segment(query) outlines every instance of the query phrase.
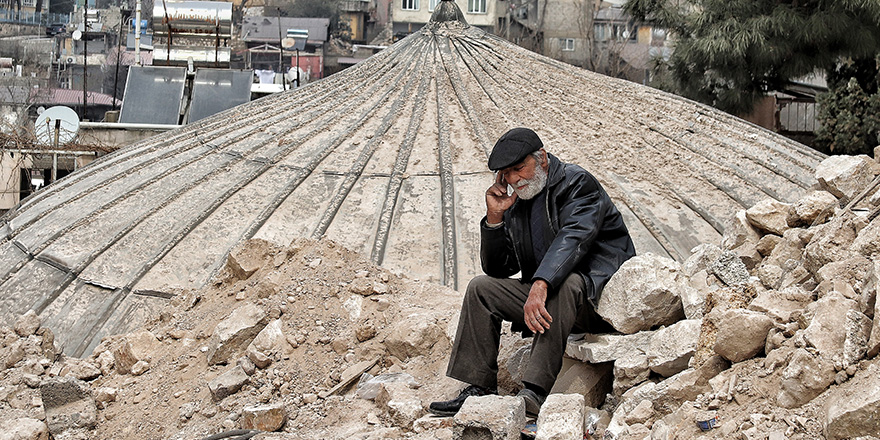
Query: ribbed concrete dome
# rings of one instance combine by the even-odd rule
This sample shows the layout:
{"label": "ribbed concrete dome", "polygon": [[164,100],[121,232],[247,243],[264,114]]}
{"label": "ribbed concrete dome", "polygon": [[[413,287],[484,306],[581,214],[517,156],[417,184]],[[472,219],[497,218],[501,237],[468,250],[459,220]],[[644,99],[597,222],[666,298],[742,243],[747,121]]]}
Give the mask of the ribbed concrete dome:
{"label": "ribbed concrete dome", "polygon": [[484,191],[494,180],[485,163],[495,139],[512,126],[528,126],[539,132],[549,152],[595,173],[623,211],[639,252],[650,251],[682,260],[697,243],[718,241],[725,221],[738,210],[770,197],[792,202],[814,183],[812,169],[824,157],[803,146],[702,105],[643,86],[602,76],[533,53],[465,24],[454,2],[443,1],[427,27],[354,67],[300,89],[255,101],[110,154],[27,199],[0,222],[0,322],[12,323],[15,317],[33,307],[56,333],[68,354],[84,354],[105,334],[121,332],[140,324],[145,308],[155,307],[181,289],[200,287],[221,267],[231,247],[253,236],[285,244],[298,237],[326,237],[371,257],[376,262],[408,276],[461,288],[478,272],[478,220],[484,213]]}

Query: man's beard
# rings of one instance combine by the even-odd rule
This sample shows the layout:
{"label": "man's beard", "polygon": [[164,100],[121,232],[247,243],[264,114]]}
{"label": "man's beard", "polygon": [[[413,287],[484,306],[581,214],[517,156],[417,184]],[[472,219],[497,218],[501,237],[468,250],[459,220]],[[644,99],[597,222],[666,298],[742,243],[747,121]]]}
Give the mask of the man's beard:
{"label": "man's beard", "polygon": [[521,179],[517,184],[517,186],[527,185],[521,190],[514,187],[514,191],[520,199],[529,200],[537,196],[542,191],[546,184],[548,176],[547,172],[536,162],[535,169],[535,176],[531,179]]}

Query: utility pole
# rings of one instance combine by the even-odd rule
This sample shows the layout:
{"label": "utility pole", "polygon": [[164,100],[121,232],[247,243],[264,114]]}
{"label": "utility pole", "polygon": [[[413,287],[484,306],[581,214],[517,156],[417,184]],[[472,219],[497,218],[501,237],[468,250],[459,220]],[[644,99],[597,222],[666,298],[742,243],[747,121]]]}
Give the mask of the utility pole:
{"label": "utility pole", "polygon": [[124,12],[130,13],[130,10],[120,9],[120,22],[119,35],[117,43],[117,50],[115,74],[113,94],[113,102],[112,109],[116,111],[117,105],[117,96],[118,80],[120,57],[121,50],[120,49],[121,45],[121,41],[123,34],[124,20],[126,15]]}
{"label": "utility pole", "polygon": [[82,113],[80,118],[84,121],[86,119],[87,101],[87,38],[89,25],[88,22],[88,0],[84,0],[83,17],[83,33],[82,37],[83,47],[83,104]]}
{"label": "utility pole", "polygon": [[280,8],[275,7],[278,13],[278,22],[279,44],[279,72],[281,73],[282,77],[283,90],[287,90],[286,81],[286,73],[283,69],[283,41],[281,25],[281,13]]}
{"label": "utility pole", "polygon": [[141,0],[136,0],[135,35],[135,62],[137,66],[141,66],[140,53],[141,15]]}

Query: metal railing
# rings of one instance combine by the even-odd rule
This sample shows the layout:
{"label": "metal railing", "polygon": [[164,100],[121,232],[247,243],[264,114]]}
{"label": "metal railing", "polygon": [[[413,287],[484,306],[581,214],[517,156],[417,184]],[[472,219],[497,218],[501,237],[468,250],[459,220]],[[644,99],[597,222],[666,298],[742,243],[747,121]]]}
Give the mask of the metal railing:
{"label": "metal railing", "polygon": [[0,22],[22,24],[46,25],[54,23],[69,23],[69,14],[52,13],[44,12],[40,13],[24,11],[17,11],[13,9],[0,8]]}
{"label": "metal railing", "polygon": [[340,11],[351,12],[368,12],[371,4],[370,0],[343,0],[338,3],[338,7]]}

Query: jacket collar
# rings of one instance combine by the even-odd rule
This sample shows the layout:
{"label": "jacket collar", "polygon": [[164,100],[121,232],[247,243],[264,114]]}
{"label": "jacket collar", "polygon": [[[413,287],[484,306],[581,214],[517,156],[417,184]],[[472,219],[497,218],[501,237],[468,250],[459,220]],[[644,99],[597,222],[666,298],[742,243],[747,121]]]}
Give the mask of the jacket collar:
{"label": "jacket collar", "polygon": [[553,155],[547,152],[548,162],[549,162],[548,175],[547,187],[551,187],[554,186],[563,180],[565,176],[563,163],[557,158]]}

